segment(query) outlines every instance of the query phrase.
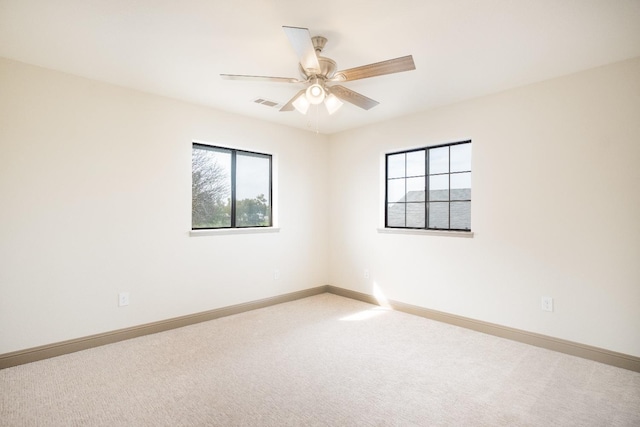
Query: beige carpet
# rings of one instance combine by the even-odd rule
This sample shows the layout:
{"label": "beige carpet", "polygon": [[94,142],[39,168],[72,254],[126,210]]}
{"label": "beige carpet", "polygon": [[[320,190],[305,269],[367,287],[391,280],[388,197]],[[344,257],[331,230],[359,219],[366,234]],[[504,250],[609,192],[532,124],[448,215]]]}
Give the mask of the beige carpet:
{"label": "beige carpet", "polygon": [[405,314],[329,294],[321,295],[178,329],[0,371],[0,426],[437,426],[640,426],[640,374]]}

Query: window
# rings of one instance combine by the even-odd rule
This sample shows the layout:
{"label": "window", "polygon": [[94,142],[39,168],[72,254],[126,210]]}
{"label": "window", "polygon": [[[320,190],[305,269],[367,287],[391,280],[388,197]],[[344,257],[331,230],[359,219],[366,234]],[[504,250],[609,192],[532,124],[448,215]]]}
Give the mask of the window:
{"label": "window", "polygon": [[193,143],[192,152],[192,229],[238,228],[249,227],[272,227],[272,159],[270,155]]}
{"label": "window", "polygon": [[471,231],[471,141],[455,143],[386,154],[386,191],[385,228],[402,228]]}

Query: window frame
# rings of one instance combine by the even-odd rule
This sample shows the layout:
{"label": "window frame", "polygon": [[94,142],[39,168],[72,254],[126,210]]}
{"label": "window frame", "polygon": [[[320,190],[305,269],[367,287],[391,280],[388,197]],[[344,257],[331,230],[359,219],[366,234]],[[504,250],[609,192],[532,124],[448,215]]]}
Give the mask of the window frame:
{"label": "window frame", "polygon": [[[247,232],[256,231],[267,231],[274,228],[274,179],[273,175],[274,167],[274,155],[267,153],[230,147],[228,146],[216,145],[196,141],[192,141],[191,148],[191,153],[196,148],[226,151],[230,152],[230,201],[231,199],[230,213],[231,225],[222,227],[200,227],[194,228],[193,221],[193,209],[191,216],[191,231],[192,235],[197,235],[194,233],[202,233],[238,231],[243,231]],[[236,174],[237,160],[238,153],[248,155],[268,158],[269,162],[269,177],[268,202],[269,221],[267,225],[255,225],[239,226],[236,222],[237,205],[236,194],[236,184],[237,178]],[[192,174],[193,172],[193,161],[192,163]]]}
{"label": "window frame", "polygon": [[[384,168],[383,184],[382,188],[384,192],[383,221],[383,228],[378,231],[391,232],[413,232],[443,235],[473,235],[470,217],[469,229],[451,228],[451,202],[472,202],[472,195],[469,199],[459,200],[451,200],[451,174],[472,173],[472,170],[451,172],[451,165],[450,148],[454,146],[465,144],[473,144],[471,139],[458,141],[449,143],[445,143],[389,152],[385,152],[383,158]],[[389,157],[393,155],[415,153],[413,152],[425,151],[425,194],[423,202],[411,202],[412,203],[424,203],[424,208],[425,218],[424,227],[414,227],[406,226],[406,206],[405,206],[405,226],[389,226],[389,180],[395,178],[389,178]],[[444,147],[449,147],[448,164],[448,172],[435,175],[447,175],[449,184],[448,189],[449,194],[447,201],[430,201],[430,185],[429,156],[430,150],[438,149]],[[448,228],[429,228],[429,215],[430,203],[439,202],[448,203]],[[410,178],[405,170],[404,180]],[[405,198],[406,196],[406,186],[405,188]],[[405,205],[409,203],[404,201]],[[471,207],[469,213],[471,216]]]}

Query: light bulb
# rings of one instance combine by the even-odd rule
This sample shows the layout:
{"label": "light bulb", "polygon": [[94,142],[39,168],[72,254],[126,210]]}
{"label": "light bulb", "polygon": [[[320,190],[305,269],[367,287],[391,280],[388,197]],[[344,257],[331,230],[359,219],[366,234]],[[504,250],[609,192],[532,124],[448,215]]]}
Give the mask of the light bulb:
{"label": "light bulb", "polygon": [[322,89],[318,86],[315,85],[310,87],[310,92],[313,97],[317,97],[321,95],[322,91]]}
{"label": "light bulb", "polygon": [[316,83],[307,88],[306,93],[306,97],[308,101],[312,104],[316,105],[321,103],[325,98],[325,92],[321,85]]}

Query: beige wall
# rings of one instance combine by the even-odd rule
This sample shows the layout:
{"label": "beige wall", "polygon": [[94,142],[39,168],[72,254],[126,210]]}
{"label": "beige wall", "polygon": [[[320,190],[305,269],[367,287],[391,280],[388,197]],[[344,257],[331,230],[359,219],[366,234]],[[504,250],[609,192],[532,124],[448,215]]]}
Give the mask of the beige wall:
{"label": "beige wall", "polygon": [[[328,184],[328,138],[100,83],[7,60],[0,60],[0,353],[13,351],[296,291],[326,284],[328,280],[327,216],[324,210]],[[191,143],[193,139],[271,153],[278,158],[280,233],[190,237]],[[131,305],[117,308],[117,292],[130,291]],[[280,279],[274,280],[273,269],[280,269]]]}
{"label": "beige wall", "polygon": [[[0,63],[0,354],[327,284],[372,294],[375,283],[389,299],[640,356],[640,192],[640,58],[327,137],[278,126],[6,60]],[[382,202],[380,160],[386,151],[461,140],[473,139],[473,239],[377,233]],[[192,139],[276,154],[279,188],[280,233],[190,237],[190,152]],[[554,297],[554,313],[540,311],[540,296]],[[130,291],[131,306],[117,308],[117,292]],[[280,269],[280,280],[273,280],[273,269]],[[369,269],[372,277],[364,280],[363,269]]]}
{"label": "beige wall", "polygon": [[[640,58],[331,136],[330,284],[371,294],[375,283],[389,299],[630,354],[640,357]],[[473,139],[473,186],[472,219],[473,239],[416,235],[381,234],[376,231],[384,198],[380,191],[382,154],[390,151],[462,140]],[[540,296],[553,296],[556,310],[552,313],[540,311]],[[364,279],[363,269],[370,269],[370,280]]]}

